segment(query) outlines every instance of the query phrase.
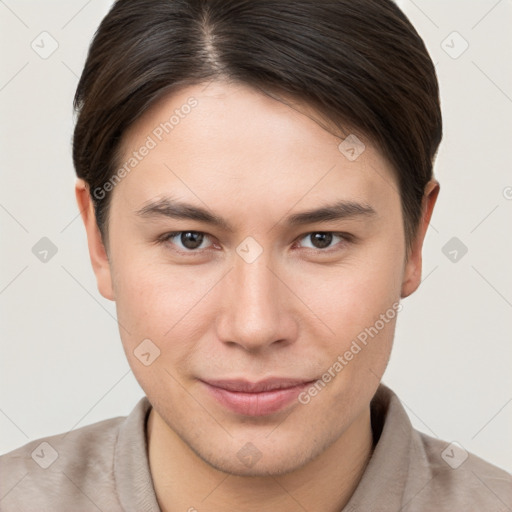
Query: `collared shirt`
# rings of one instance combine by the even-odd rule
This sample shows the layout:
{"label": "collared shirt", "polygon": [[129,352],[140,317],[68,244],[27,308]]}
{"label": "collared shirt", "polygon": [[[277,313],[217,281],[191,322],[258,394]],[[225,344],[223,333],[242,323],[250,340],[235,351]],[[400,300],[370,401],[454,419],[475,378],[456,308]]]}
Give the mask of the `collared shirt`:
{"label": "collared shirt", "polygon": [[[159,512],[148,461],[146,424],[151,405],[144,396],[127,417],[119,417],[103,421],[58,435],[36,440],[0,457],[0,512],[78,511],[127,512]],[[371,403],[371,417],[375,448],[356,490],[341,512],[471,512],[475,511],[496,512],[512,511],[512,475],[455,445],[431,437],[414,429],[403,406],[395,393],[381,383]]]}

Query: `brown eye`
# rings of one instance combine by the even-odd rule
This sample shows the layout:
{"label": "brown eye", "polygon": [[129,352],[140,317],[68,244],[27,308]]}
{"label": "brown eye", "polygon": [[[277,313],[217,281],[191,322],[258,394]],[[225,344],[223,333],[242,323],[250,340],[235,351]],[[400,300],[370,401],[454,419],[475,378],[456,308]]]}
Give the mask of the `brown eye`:
{"label": "brown eye", "polygon": [[165,234],[162,240],[167,243],[171,243],[181,249],[192,252],[198,249],[202,249],[206,248],[201,246],[206,239],[207,241],[207,236],[203,233],[195,231],[182,231]]}
{"label": "brown eye", "polygon": [[204,236],[202,233],[189,231],[190,232],[182,232],[180,236],[180,240],[184,247],[188,249],[196,249],[201,246]]}
{"label": "brown eye", "polygon": [[318,248],[324,248],[329,246],[332,241],[333,237],[331,233],[313,233],[311,239],[314,246]]}
{"label": "brown eye", "polygon": [[338,239],[342,242],[347,241],[347,237],[340,233],[338,234],[331,232],[313,232],[304,236],[301,240],[305,240],[309,239],[311,241],[311,245],[307,246],[302,246],[305,247],[315,249],[320,249],[320,250],[332,247],[332,241]]}

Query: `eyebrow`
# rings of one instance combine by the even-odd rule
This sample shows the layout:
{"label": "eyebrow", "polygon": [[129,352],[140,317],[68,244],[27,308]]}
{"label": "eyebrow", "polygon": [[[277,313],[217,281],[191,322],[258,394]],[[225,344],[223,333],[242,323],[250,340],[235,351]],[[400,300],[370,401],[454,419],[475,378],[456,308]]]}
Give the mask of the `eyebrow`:
{"label": "eyebrow", "polygon": [[[193,220],[210,224],[229,232],[234,232],[233,228],[227,220],[201,207],[175,200],[167,196],[147,204],[137,211],[135,215],[145,218],[154,218],[161,217],[168,218]],[[285,224],[294,227],[300,225],[346,219],[376,216],[376,212],[373,207],[367,204],[342,200],[332,204],[290,215],[284,220]]]}

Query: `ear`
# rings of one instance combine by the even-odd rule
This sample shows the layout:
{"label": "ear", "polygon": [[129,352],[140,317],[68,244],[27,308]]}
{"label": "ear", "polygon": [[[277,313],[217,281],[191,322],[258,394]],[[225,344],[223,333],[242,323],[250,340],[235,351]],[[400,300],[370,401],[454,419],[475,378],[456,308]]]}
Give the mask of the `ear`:
{"label": "ear", "polygon": [[85,227],[88,241],[88,247],[93,270],[96,277],[98,289],[102,296],[110,300],[115,300],[111,276],[111,267],[106,250],[104,246],[96,220],[95,212],[88,185],[84,180],[78,179],[75,186],[75,192],[79,210]]}
{"label": "ear", "polygon": [[424,240],[430,221],[432,214],[440,189],[439,183],[435,180],[431,180],[426,185],[422,203],[422,215],[415,238],[411,245],[409,257],[406,263],[404,271],[402,284],[401,297],[404,298],[412,294],[419,286],[421,282],[422,262],[422,249]]}

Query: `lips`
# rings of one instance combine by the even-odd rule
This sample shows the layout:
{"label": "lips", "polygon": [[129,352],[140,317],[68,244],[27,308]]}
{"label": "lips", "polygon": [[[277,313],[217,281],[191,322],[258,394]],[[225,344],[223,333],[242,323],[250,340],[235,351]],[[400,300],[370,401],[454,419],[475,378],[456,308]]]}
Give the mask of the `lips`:
{"label": "lips", "polygon": [[238,414],[248,416],[263,416],[278,412],[297,399],[299,394],[314,381],[305,381],[301,379],[277,378],[269,378],[258,382],[253,382],[241,379],[227,380],[201,380],[200,382],[206,387],[206,391],[222,406]]}

